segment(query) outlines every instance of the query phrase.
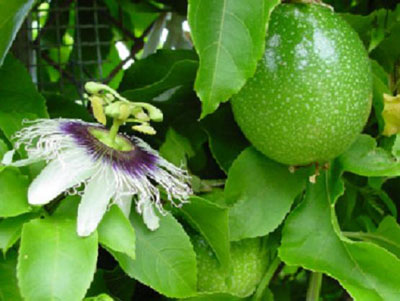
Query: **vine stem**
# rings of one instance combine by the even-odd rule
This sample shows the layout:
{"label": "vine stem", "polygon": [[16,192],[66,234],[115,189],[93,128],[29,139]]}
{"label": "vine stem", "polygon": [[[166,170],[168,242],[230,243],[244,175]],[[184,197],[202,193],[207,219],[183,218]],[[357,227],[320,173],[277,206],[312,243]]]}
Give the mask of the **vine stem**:
{"label": "vine stem", "polygon": [[309,282],[309,284],[307,292],[306,301],[318,301],[319,299],[321,288],[323,274],[318,272],[312,272]]}
{"label": "vine stem", "polygon": [[262,300],[262,296],[266,288],[268,287],[269,283],[274,275],[279,266],[280,266],[281,262],[280,257],[276,256],[269,266],[268,269],[260,283],[252,299],[253,301],[257,301]]}

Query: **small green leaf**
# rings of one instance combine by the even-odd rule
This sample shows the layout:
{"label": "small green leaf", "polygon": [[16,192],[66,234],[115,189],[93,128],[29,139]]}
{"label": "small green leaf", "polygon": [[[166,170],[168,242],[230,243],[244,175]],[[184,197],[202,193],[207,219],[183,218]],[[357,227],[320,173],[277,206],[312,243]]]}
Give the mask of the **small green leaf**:
{"label": "small green leaf", "polygon": [[181,211],[184,216],[202,235],[204,237],[215,253],[223,269],[227,270],[229,266],[230,252],[228,214],[228,208],[223,208],[200,197],[194,196],[190,198],[190,202],[181,207],[180,213]]}
{"label": "small green leaf", "polygon": [[82,300],[86,301],[114,301],[114,299],[108,295],[106,294],[101,294],[100,295],[93,297],[89,297]]}
{"label": "small green leaf", "polygon": [[0,258],[0,300],[4,300],[4,301],[8,300],[17,301],[23,300],[20,293],[17,282],[16,270],[17,262],[17,257],[18,255],[16,251],[11,251],[5,256]]}
{"label": "small green leaf", "polygon": [[12,247],[20,238],[21,234],[22,227],[24,223],[37,216],[37,213],[29,213],[21,215],[15,217],[7,218],[0,221],[0,248],[5,256],[6,252],[7,254],[8,249]]}
{"label": "small green leaf", "polygon": [[109,210],[104,216],[98,228],[99,243],[103,245],[107,248],[117,252],[122,253],[127,255],[133,259],[135,259],[135,232],[129,220],[123,213],[117,205],[113,205]]}
{"label": "small green leaf", "polygon": [[190,140],[176,132],[173,128],[169,128],[167,132],[165,142],[161,146],[159,150],[160,154],[166,159],[170,162],[178,166],[186,166],[187,159],[195,155],[194,151],[191,145]]}
{"label": "small green leaf", "polygon": [[183,230],[180,224],[169,214],[160,218],[160,227],[155,231],[149,231],[142,221],[142,217],[133,212],[130,218],[136,232],[136,259],[134,260],[123,254],[111,251],[113,255],[117,260],[124,271],[130,276],[136,279],[146,285],[171,298],[182,298],[192,296],[196,293],[196,279],[197,274],[196,265],[196,257],[188,236]]}
{"label": "small green leaf", "polygon": [[258,61],[261,57],[264,50],[266,30],[270,14],[275,6],[279,4],[280,0],[253,0],[249,1],[223,0],[219,1],[211,0],[189,0],[188,15],[192,38],[197,52],[200,58],[200,62],[195,84],[195,89],[203,104],[202,117],[214,112],[221,102],[225,102],[242,88],[248,78],[254,74]]}
{"label": "small green leaf", "polygon": [[76,232],[76,221],[63,219],[51,218],[33,220],[23,226],[18,261],[18,267],[17,276],[22,295],[28,300],[82,300],[93,278],[96,266],[97,256],[97,232],[86,238],[79,237]]}
{"label": "small green leaf", "polygon": [[3,156],[9,149],[5,142],[1,139],[0,140],[0,158],[3,158]]}
{"label": "small green leaf", "polygon": [[[373,232],[367,233],[359,232],[361,233],[355,233],[355,238],[360,238],[374,243],[386,249],[395,255],[400,259],[400,226],[393,217],[389,216],[383,219],[379,226],[377,230]],[[353,237],[352,235],[348,237]]]}
{"label": "small green leaf", "polygon": [[230,239],[234,241],[252,237],[263,236],[275,230],[282,222],[289,211],[296,196],[298,196],[304,188],[306,177],[305,170],[299,170],[292,174],[287,167],[269,159],[257,151],[253,147],[249,147],[239,155],[230,168],[225,188],[225,194],[227,202],[234,205],[230,210],[229,222],[230,224]]}
{"label": "small green leaf", "polygon": [[0,62],[0,66],[2,65],[5,57],[22,23],[32,6],[35,0],[14,0],[12,1],[1,1],[0,4]]}
{"label": "small green leaf", "polygon": [[106,294],[101,294],[100,295],[93,297],[89,297],[82,300],[86,301],[114,301],[114,299],[108,295]]}
{"label": "small green leaf", "polygon": [[332,180],[327,179],[325,173],[318,177],[316,184],[308,183],[305,199],[290,215],[287,219],[282,234],[282,242],[279,252],[281,258],[287,265],[299,265],[307,269],[325,273],[338,280],[354,299],[366,301],[373,300],[398,300],[400,288],[400,260],[384,249],[368,242],[356,242],[346,239],[341,233],[336,218],[334,205],[335,201],[331,191]]}
{"label": "small green leaf", "polygon": [[359,137],[347,151],[339,157],[339,161],[345,171],[348,171],[363,176],[373,177],[390,176],[400,176],[400,161],[389,152],[379,147],[377,147],[375,139],[368,135],[362,134]]}
{"label": "small green leaf", "polygon": [[29,180],[26,176],[22,175],[18,169],[10,168],[6,168],[0,172],[0,217],[11,217],[19,215],[30,211],[31,209],[28,203],[27,196],[27,192],[29,184]]}

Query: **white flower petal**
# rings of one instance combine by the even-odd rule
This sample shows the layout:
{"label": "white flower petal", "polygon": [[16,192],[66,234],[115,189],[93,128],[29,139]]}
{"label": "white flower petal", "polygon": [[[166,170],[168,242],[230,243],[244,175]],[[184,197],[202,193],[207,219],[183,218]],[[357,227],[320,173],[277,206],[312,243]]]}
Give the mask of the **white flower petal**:
{"label": "white flower petal", "polygon": [[5,153],[1,162],[4,165],[10,165],[12,162],[13,157],[15,152],[15,150],[11,150]]}
{"label": "white flower petal", "polygon": [[5,153],[1,162],[1,164],[8,166],[12,166],[19,167],[24,166],[44,160],[42,158],[34,157],[29,158],[25,159],[18,160],[14,162],[12,162],[14,154],[15,154],[15,150],[14,149]]}
{"label": "white flower petal", "polygon": [[153,231],[159,228],[159,218],[155,213],[153,204],[149,201],[144,203],[143,204],[143,218],[144,222],[148,228],[149,229]]}
{"label": "white flower petal", "polygon": [[120,198],[114,202],[116,203],[128,219],[130,214],[132,202],[132,195],[123,195],[125,196],[120,196]]}
{"label": "white flower petal", "polygon": [[107,171],[97,173],[86,186],[82,199],[78,208],[78,226],[77,231],[79,236],[88,236],[96,229],[107,209],[110,200],[115,193],[115,180],[112,171]]}
{"label": "white flower petal", "polygon": [[41,205],[46,204],[49,202],[61,193],[89,178],[94,172],[93,164],[87,164],[87,157],[76,157],[76,152],[72,153],[68,153],[57,159],[50,162],[32,182],[28,190],[28,202],[33,205]]}

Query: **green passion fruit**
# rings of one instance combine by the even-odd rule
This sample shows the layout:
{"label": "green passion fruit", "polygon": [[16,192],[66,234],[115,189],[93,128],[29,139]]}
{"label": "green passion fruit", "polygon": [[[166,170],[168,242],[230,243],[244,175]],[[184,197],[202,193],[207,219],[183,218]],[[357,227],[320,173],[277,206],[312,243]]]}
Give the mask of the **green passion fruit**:
{"label": "green passion fruit", "polygon": [[372,94],[372,74],[367,52],[357,34],[347,23],[328,8],[312,4],[281,4],[272,13],[267,37],[265,54],[258,64],[254,77],[249,80],[239,93],[232,98],[232,105],[235,119],[247,138],[256,148],[267,156],[279,162],[290,165],[304,165],[315,162],[324,163],[334,158],[346,150],[362,130],[370,113]]}
{"label": "green passion fruit", "polygon": [[231,270],[228,274],[223,270],[213,252],[204,239],[200,236],[193,236],[192,241],[197,258],[198,280],[198,288],[199,292],[208,293],[227,293],[241,297],[247,297],[253,293],[265,272],[268,267],[269,261],[269,254],[262,239],[258,238],[247,239],[236,242],[232,242],[230,251],[231,261]]}

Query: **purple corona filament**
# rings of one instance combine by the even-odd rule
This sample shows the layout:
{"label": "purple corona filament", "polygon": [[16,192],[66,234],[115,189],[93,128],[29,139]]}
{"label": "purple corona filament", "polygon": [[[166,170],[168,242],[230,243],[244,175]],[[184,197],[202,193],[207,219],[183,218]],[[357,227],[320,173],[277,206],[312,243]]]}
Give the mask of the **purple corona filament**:
{"label": "purple corona filament", "polygon": [[[138,141],[135,141],[135,138],[130,138],[120,135],[121,138],[126,140],[135,147],[129,151],[124,151],[116,150],[104,144],[90,133],[88,126],[77,122],[66,122],[61,124],[61,128],[64,133],[71,136],[77,144],[85,148],[90,156],[95,160],[101,159],[106,163],[112,165],[114,169],[122,170],[132,175],[132,176],[145,175],[147,170],[154,170],[156,165],[157,157],[138,146]],[[103,126],[90,126],[103,131],[108,131]]]}

